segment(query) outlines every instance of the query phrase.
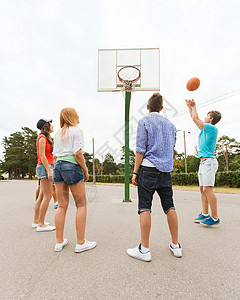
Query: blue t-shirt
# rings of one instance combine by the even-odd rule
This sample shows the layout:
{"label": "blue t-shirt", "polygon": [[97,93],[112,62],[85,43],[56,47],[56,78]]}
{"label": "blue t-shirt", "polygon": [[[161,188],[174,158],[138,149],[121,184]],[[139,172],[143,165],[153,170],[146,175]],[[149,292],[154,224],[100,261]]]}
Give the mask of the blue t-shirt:
{"label": "blue t-shirt", "polygon": [[217,139],[218,130],[214,125],[207,123],[205,123],[205,130],[203,127],[199,135],[198,144],[199,148],[198,155],[199,159],[201,157],[215,158],[214,152],[215,150]]}

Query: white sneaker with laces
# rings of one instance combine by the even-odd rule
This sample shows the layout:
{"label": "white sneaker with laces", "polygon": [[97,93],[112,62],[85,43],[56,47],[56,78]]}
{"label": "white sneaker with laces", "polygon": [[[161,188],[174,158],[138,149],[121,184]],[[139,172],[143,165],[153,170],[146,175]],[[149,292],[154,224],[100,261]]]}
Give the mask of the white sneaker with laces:
{"label": "white sneaker with laces", "polygon": [[90,250],[96,247],[96,245],[97,245],[95,241],[92,242],[90,241],[85,240],[85,243],[81,245],[80,244],[76,244],[75,251],[77,253],[83,252],[84,251]]}
{"label": "white sneaker with laces", "polygon": [[[38,224],[39,223],[32,223],[32,228],[37,228]],[[46,225],[47,225],[51,224],[48,222],[43,223]]]}
{"label": "white sneaker with laces", "polygon": [[180,247],[176,248],[172,248],[171,243],[169,244],[169,248],[175,257],[179,258],[182,257],[182,249],[180,243],[178,243],[178,246]]}
{"label": "white sneaker with laces", "polygon": [[47,227],[43,227],[37,226],[37,227],[36,231],[39,232],[44,232],[51,231],[55,230],[55,226],[52,226],[48,225]]}
{"label": "white sneaker with laces", "polygon": [[62,243],[56,243],[55,247],[55,251],[58,252],[62,250],[64,246],[65,247],[68,243],[68,240],[66,239],[64,239]]}
{"label": "white sneaker with laces", "polygon": [[141,246],[139,245],[136,247],[131,249],[127,249],[127,254],[132,257],[143,261],[150,262],[151,260],[151,254],[149,250],[148,252],[144,254],[145,253],[141,253]]}

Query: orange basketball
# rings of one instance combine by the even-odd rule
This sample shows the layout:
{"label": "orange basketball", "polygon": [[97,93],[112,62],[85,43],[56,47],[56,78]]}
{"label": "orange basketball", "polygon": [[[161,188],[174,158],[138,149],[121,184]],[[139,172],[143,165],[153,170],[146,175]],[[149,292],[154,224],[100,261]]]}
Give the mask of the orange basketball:
{"label": "orange basketball", "polygon": [[195,91],[200,86],[200,82],[199,78],[195,77],[193,78],[192,78],[189,80],[188,81],[186,86],[189,91]]}

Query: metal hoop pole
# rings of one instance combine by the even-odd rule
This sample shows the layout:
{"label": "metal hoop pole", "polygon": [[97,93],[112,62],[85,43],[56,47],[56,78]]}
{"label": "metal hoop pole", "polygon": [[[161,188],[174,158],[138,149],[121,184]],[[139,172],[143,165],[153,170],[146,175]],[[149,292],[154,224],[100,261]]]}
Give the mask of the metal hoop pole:
{"label": "metal hoop pole", "polygon": [[125,91],[125,199],[122,201],[127,202],[131,202],[130,197],[129,189],[130,183],[130,176],[129,157],[129,118],[130,108],[131,92],[129,91]]}

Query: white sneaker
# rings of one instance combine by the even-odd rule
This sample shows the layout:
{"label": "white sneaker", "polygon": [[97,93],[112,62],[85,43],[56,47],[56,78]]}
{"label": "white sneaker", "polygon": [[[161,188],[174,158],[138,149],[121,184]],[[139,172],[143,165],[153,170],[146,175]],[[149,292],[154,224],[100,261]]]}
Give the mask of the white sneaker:
{"label": "white sneaker", "polygon": [[75,252],[78,253],[85,251],[90,250],[96,247],[96,245],[97,245],[95,241],[92,242],[85,240],[85,243],[81,245],[77,244],[76,245]]}
{"label": "white sneaker", "polygon": [[66,239],[64,239],[62,243],[56,243],[55,247],[55,251],[58,252],[62,250],[64,246],[66,246],[68,244],[68,240]]}
{"label": "white sneaker", "polygon": [[128,249],[127,250],[127,254],[132,257],[143,261],[150,262],[151,260],[151,254],[149,250],[146,254],[145,252],[145,254],[141,253],[141,249],[140,247],[142,246],[138,245],[136,248]]}
{"label": "white sneaker", "polygon": [[169,245],[169,249],[170,249],[174,256],[179,258],[182,257],[182,249],[180,243],[178,243],[179,247],[177,248],[172,248],[171,243]]}
{"label": "white sneaker", "polygon": [[55,226],[52,226],[48,225],[47,227],[43,227],[37,226],[36,232],[37,231],[38,232],[42,232],[51,231],[55,230]]}
{"label": "white sneaker", "polygon": [[[32,228],[37,228],[38,224],[39,223],[32,223]],[[51,224],[48,222],[43,223],[46,225],[47,225]]]}

